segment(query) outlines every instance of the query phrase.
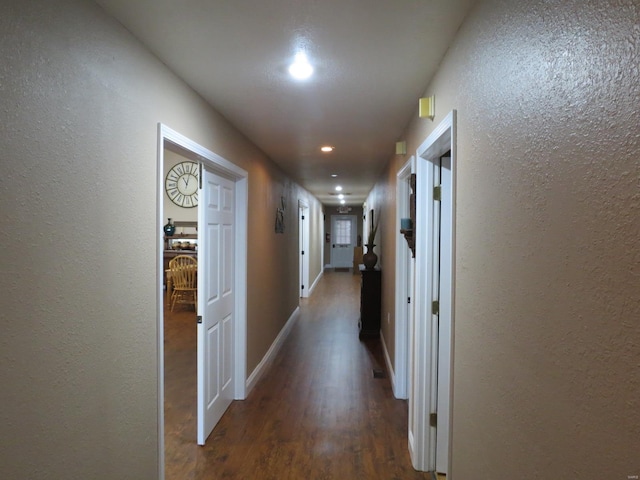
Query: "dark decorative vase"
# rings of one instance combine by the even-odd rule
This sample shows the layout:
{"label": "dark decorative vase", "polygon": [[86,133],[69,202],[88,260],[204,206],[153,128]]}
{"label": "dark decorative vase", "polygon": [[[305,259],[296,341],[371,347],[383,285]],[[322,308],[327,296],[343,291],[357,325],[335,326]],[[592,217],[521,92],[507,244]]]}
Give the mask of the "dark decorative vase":
{"label": "dark decorative vase", "polygon": [[167,223],[163,228],[165,235],[170,237],[174,235],[176,226],[171,222],[171,218],[169,218]]}
{"label": "dark decorative vase", "polygon": [[367,270],[373,270],[378,260],[378,256],[372,251],[376,244],[366,244],[367,252],[363,256],[363,263]]}

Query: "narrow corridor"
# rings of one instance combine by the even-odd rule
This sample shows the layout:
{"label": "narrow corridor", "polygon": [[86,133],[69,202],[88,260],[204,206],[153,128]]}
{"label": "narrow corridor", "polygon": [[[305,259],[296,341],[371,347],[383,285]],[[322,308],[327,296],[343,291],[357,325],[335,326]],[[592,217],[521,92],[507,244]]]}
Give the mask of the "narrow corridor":
{"label": "narrow corridor", "polygon": [[378,340],[359,341],[358,337],[359,297],[359,275],[327,271],[310,298],[302,301],[300,316],[271,367],[244,401],[234,401],[203,447],[196,446],[196,396],[195,313],[184,308],[165,314],[165,408],[166,480],[201,479],[430,479],[430,474],[413,471],[407,445],[407,402],[394,399],[389,378],[374,378],[373,370],[386,369]]}

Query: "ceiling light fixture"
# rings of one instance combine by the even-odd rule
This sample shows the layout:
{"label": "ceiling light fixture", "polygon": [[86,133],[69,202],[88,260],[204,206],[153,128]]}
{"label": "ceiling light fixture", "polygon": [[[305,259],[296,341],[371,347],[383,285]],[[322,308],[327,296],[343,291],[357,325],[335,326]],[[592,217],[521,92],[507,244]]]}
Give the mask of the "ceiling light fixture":
{"label": "ceiling light fixture", "polygon": [[305,80],[309,78],[312,74],[314,70],[309,62],[305,53],[304,52],[300,52],[296,54],[294,62],[289,66],[289,73],[296,79],[301,80]]}
{"label": "ceiling light fixture", "polygon": [[334,147],[326,145],[321,147],[321,151],[327,153],[332,152],[334,149]]}
{"label": "ceiling light fixture", "polygon": [[343,205],[347,202],[345,200],[341,200],[340,203],[340,204],[344,204]]}
{"label": "ceiling light fixture", "polygon": [[335,190],[339,192],[343,190],[342,186],[339,186],[339,185],[335,187]]}
{"label": "ceiling light fixture", "polygon": [[344,194],[339,194],[338,197],[340,200],[344,199]]}
{"label": "ceiling light fixture", "polygon": [[331,174],[331,177],[336,178],[339,176],[336,174]]}

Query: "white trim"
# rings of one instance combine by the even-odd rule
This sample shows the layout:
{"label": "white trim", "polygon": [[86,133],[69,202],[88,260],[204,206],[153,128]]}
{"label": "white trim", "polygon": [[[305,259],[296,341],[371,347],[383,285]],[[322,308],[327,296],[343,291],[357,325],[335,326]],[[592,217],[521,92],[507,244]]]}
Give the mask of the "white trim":
{"label": "white trim", "polygon": [[[410,338],[409,333],[413,315],[413,306],[415,302],[408,308],[407,303],[407,298],[413,298],[413,282],[414,262],[410,251],[402,235],[398,233],[396,244],[396,267],[395,278],[396,283],[395,290],[396,294],[395,303],[395,363],[396,381],[392,384],[395,398],[408,399],[410,382],[409,373]],[[411,175],[415,170],[415,158],[413,155],[396,174],[396,232],[400,232],[400,220],[403,215],[408,215],[409,209],[409,195],[411,191],[408,181]]]}
{"label": "white trim", "polygon": [[298,318],[301,309],[297,307],[292,314],[260,362],[248,378],[246,382],[246,390],[247,394],[254,388],[256,384],[271,364],[275,358]]}
{"label": "white trim", "polygon": [[324,272],[324,270],[321,270],[317,276],[313,283],[309,289],[309,295],[310,297],[312,293],[315,288],[323,276]]}
{"label": "white trim", "polygon": [[[455,268],[455,173],[457,161],[456,139],[456,111],[452,110],[445,118],[418,148],[416,154],[417,191],[416,196],[416,255],[415,294],[416,300],[413,326],[414,338],[411,346],[412,374],[412,386],[409,401],[410,426],[409,437],[410,454],[414,468],[424,471],[433,470],[435,466],[435,434],[429,426],[429,414],[435,407],[437,379],[435,374],[437,370],[431,355],[432,346],[435,340],[431,325],[431,299],[433,271],[433,264],[430,260],[433,256],[433,208],[424,208],[433,204],[433,167],[432,160],[451,150],[451,198],[452,204],[451,217],[451,258],[440,260],[442,269],[443,263],[449,262],[444,268],[451,268],[451,283],[450,287],[451,317],[450,321],[452,332],[454,328]],[[450,354],[451,375],[449,385],[449,405],[453,406],[453,333],[451,337]],[[449,453],[451,452],[452,438],[452,409],[449,409]],[[451,455],[449,454],[448,469],[451,473]]]}
{"label": "white trim", "polygon": [[[234,326],[234,399],[238,400],[246,398],[245,380],[246,376],[247,282],[248,178],[248,172],[165,125],[158,122],[157,211],[157,231],[161,233],[164,219],[163,198],[163,171],[165,142],[171,143],[185,150],[197,160],[206,164],[210,169],[235,181],[235,203],[236,207],[235,230],[235,252],[234,256],[235,278],[234,285],[236,294],[235,299],[236,322]],[[158,234],[157,249],[157,327],[158,357],[158,417],[159,479],[164,479],[165,448],[164,441],[164,336],[163,332],[164,322],[164,296],[162,289],[163,253],[164,248],[162,236]]]}
{"label": "white trim", "polygon": [[393,368],[387,346],[385,337],[384,336],[382,330],[380,332],[380,339],[386,366],[389,373],[391,384],[395,392],[396,375]]}
{"label": "white trim", "polygon": [[158,437],[158,476],[160,480],[165,480],[164,402],[164,308],[165,296],[163,290],[163,276],[159,273],[164,271],[164,239],[161,233],[163,224],[164,214],[163,204],[164,200],[163,178],[164,156],[164,140],[159,123],[157,141],[157,169],[156,218],[157,231],[156,256],[156,314],[157,324],[156,329],[157,351],[158,411],[157,433]]}

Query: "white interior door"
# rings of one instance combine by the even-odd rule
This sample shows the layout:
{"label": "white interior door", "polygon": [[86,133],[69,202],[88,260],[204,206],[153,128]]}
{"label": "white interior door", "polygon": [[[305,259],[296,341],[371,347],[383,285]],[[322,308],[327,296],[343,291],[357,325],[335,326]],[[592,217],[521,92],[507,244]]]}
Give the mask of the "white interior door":
{"label": "white interior door", "polygon": [[332,215],[332,227],[331,234],[332,238],[331,261],[332,268],[344,268],[353,266],[353,252],[356,242],[356,235],[357,225],[356,217],[352,215]]}
{"label": "white interior door", "polygon": [[[414,263],[411,250],[402,235],[398,232],[398,239],[396,243],[396,305],[395,310],[396,314],[395,323],[395,369],[393,379],[393,387],[396,398],[408,399],[409,394],[410,377],[409,373],[410,357],[410,341],[411,337],[409,331],[412,322],[415,299],[413,299]],[[400,232],[401,224],[401,218],[410,218],[410,196],[413,192],[410,187],[412,170],[414,161],[412,157],[400,170],[397,175],[396,192],[396,218],[396,231]]]}
{"label": "white interior door", "polygon": [[308,206],[301,201],[299,204],[299,250],[300,254],[299,259],[300,273],[299,277],[300,285],[300,297],[309,297],[309,231]]}
{"label": "white interior door", "polygon": [[[417,195],[416,200],[416,221],[414,227],[416,239],[415,286],[415,308],[410,330],[411,366],[411,383],[409,393],[409,449],[414,469],[424,471],[438,471],[450,477],[451,416],[452,382],[453,374],[451,356],[453,349],[453,336],[455,321],[455,219],[456,112],[452,110],[418,148],[416,154]],[[438,315],[434,313],[433,301],[438,301]]]}
{"label": "white interior door", "polygon": [[437,413],[436,432],[436,472],[447,474],[448,469],[449,451],[450,384],[451,328],[451,270],[447,268],[440,268],[444,261],[452,257],[452,241],[450,237],[452,231],[451,178],[451,156],[442,156],[439,162],[434,162],[434,180],[440,184],[440,201],[434,202],[434,236],[434,261],[434,271],[433,285],[434,291],[433,298],[438,300],[438,313],[433,315],[435,348],[434,352],[437,356],[434,362],[437,366],[435,409]]}
{"label": "white interior door", "polygon": [[200,194],[198,237],[199,252],[198,281],[198,324],[197,328],[198,356],[197,380],[198,388],[198,416],[197,443],[203,445],[216,424],[232,401],[234,393],[232,361],[234,357],[233,341],[235,293],[234,288],[234,183],[203,168],[202,175],[202,190]]}

